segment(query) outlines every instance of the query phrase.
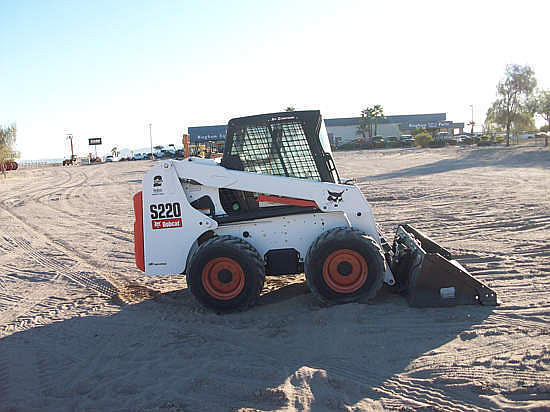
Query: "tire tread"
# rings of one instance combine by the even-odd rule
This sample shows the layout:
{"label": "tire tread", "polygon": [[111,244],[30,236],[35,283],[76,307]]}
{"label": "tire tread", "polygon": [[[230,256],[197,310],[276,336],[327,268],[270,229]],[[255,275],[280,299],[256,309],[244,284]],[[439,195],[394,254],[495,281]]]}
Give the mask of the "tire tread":
{"label": "tire tread", "polygon": [[[310,246],[306,255],[304,269],[306,276],[306,282],[312,293],[319,301],[326,305],[331,305],[336,302],[324,296],[312,280],[311,276],[307,276],[310,271],[310,264],[311,256],[325,244],[335,241],[341,241],[350,239],[350,237],[360,241],[369,243],[380,256],[383,269],[385,269],[385,262],[383,253],[381,247],[372,237],[357,229],[346,227],[337,227],[321,234]],[[361,296],[360,299],[370,300],[374,298],[383,285],[384,272],[378,274],[377,278],[367,293]]]}
{"label": "tire tread", "polygon": [[[259,279],[257,290],[249,295],[246,300],[242,301],[238,306],[231,307],[230,309],[222,309],[223,312],[237,311],[242,310],[255,305],[263,288],[265,281],[265,268],[263,260],[254,247],[247,242],[237,237],[226,235],[212,237],[201,244],[192,257],[189,263],[189,270],[186,270],[186,281],[189,288],[192,282],[190,279],[191,269],[196,261],[201,255],[201,252],[218,245],[226,247],[232,247],[238,249],[241,254],[250,262],[250,264],[256,267],[257,271],[254,271],[257,275]],[[205,306],[193,293],[191,293],[198,304]]]}

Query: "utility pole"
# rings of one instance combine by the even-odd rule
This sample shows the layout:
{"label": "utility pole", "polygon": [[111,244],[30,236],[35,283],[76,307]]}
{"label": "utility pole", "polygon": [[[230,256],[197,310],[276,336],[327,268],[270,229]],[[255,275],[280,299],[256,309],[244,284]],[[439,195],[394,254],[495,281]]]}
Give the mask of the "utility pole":
{"label": "utility pole", "polygon": [[73,138],[73,134],[71,133],[66,133],[66,139],[70,141],[70,145],[71,155],[69,161],[71,162],[68,164],[73,164],[74,159],[75,157],[74,153]]}
{"label": "utility pole", "polygon": [[473,105],[470,105],[471,109],[471,132],[473,138],[474,124],[474,120]]}
{"label": "utility pole", "polygon": [[71,155],[71,162],[72,162],[74,157],[73,140],[73,136],[71,133],[69,136],[68,134],[69,141],[70,139]]}
{"label": "utility pole", "polygon": [[152,133],[151,131],[152,127],[152,123],[149,123],[149,128],[150,140],[151,156],[152,160],[154,160],[153,146],[152,141]]}

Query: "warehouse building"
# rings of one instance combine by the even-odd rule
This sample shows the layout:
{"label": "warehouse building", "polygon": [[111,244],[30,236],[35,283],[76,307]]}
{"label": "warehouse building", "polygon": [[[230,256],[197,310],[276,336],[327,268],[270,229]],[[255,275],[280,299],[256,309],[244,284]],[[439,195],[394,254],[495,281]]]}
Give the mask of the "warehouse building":
{"label": "warehouse building", "polygon": [[[463,133],[464,123],[456,123],[446,119],[446,113],[436,113],[432,114],[398,115],[387,116],[383,119],[378,119],[377,135],[384,137],[407,135],[413,130],[420,128],[431,129],[448,132],[450,136]],[[352,117],[348,118],[341,118],[325,119],[326,128],[330,139],[333,144],[338,145],[352,141],[360,137],[358,130],[360,122],[360,117]],[[216,125],[214,126],[205,126],[189,127],[188,131],[191,143],[197,143],[211,141],[220,142],[226,139],[227,125]]]}

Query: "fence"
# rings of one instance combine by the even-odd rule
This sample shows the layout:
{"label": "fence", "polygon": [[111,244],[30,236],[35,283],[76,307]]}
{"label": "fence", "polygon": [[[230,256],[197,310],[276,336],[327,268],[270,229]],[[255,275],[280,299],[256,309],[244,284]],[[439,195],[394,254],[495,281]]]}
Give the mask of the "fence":
{"label": "fence", "polygon": [[34,168],[48,167],[55,166],[60,166],[62,162],[63,161],[39,161],[25,160],[23,161],[18,161],[19,168],[23,169]]}

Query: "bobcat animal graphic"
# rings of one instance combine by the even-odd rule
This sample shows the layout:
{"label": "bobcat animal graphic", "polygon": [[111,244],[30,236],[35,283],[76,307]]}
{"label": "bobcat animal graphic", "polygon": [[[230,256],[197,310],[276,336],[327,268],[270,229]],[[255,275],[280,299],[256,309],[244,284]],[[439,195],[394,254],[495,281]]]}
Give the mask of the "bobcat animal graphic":
{"label": "bobcat animal graphic", "polygon": [[335,192],[327,191],[329,195],[327,199],[328,201],[332,201],[337,202],[342,201],[342,195],[344,191],[339,192]]}

